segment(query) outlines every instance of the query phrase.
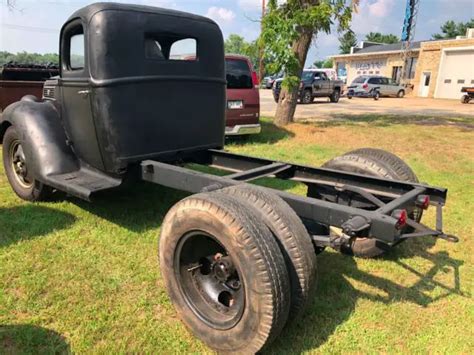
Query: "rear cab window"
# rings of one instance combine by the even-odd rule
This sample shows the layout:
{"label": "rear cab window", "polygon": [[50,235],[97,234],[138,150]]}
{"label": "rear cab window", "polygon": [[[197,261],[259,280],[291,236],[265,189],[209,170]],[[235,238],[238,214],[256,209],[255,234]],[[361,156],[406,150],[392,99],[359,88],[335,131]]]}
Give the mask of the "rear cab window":
{"label": "rear cab window", "polygon": [[193,38],[182,38],[171,36],[155,36],[148,33],[145,37],[145,58],[159,61],[178,60],[194,61],[198,60],[197,53],[197,41]]}
{"label": "rear cab window", "polygon": [[252,74],[248,63],[245,59],[229,58],[225,58],[226,75],[227,85],[227,89],[251,89],[254,87],[252,79]]}

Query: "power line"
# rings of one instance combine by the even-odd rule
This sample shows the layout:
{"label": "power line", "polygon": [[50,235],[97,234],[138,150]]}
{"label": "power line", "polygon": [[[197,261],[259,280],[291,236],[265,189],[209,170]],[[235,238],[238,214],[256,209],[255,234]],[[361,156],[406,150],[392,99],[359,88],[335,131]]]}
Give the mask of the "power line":
{"label": "power line", "polygon": [[2,23],[1,25],[2,27],[11,29],[16,30],[34,32],[52,33],[57,34],[61,30],[57,29],[40,27],[26,26],[21,25],[9,24]]}

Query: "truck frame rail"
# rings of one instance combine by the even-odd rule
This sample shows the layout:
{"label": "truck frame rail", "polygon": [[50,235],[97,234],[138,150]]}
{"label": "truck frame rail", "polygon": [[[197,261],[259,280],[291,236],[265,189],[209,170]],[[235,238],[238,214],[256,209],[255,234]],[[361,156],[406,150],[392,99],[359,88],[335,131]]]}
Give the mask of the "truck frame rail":
{"label": "truck frame rail", "polygon": [[[456,242],[458,237],[445,234],[442,229],[442,208],[445,204],[447,189],[422,184],[397,181],[338,171],[329,169],[312,167],[235,154],[219,150],[207,150],[189,157],[185,157],[179,162],[162,162],[147,160],[141,163],[143,180],[192,193],[215,190],[256,180],[265,177],[271,177],[305,183],[308,187],[308,197],[274,189],[269,189],[288,203],[303,221],[311,233],[311,224],[337,227],[342,229],[342,241],[338,238],[330,238],[329,233],[322,235],[313,234],[313,240],[317,246],[329,246],[346,241],[353,237],[365,237],[374,238],[389,245],[394,245],[404,239],[425,236],[432,236]],[[420,204],[421,200],[437,207],[435,230],[408,217],[407,211],[412,211]],[[231,174],[221,176],[195,170],[185,166],[188,162],[227,171]],[[327,200],[317,195],[320,190],[337,197],[337,202]]]}

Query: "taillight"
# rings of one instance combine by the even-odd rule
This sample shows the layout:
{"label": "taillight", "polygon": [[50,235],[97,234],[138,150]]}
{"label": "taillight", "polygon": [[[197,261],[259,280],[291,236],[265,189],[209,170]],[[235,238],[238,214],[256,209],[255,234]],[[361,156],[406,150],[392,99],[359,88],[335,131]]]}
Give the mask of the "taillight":
{"label": "taillight", "polygon": [[366,90],[368,89],[368,84],[366,83],[362,85],[362,88]]}
{"label": "taillight", "polygon": [[420,208],[426,210],[429,206],[430,202],[430,198],[429,195],[419,195],[416,200],[415,205]]}
{"label": "taillight", "polygon": [[407,211],[404,209],[398,209],[393,211],[392,216],[393,218],[397,219],[397,221],[396,228],[399,229],[403,228],[407,223],[408,218]]}
{"label": "taillight", "polygon": [[258,87],[259,83],[258,77],[256,72],[254,71],[252,71],[252,82],[255,87]]}
{"label": "taillight", "polygon": [[303,89],[304,85],[304,83],[302,82],[300,82],[299,89]]}

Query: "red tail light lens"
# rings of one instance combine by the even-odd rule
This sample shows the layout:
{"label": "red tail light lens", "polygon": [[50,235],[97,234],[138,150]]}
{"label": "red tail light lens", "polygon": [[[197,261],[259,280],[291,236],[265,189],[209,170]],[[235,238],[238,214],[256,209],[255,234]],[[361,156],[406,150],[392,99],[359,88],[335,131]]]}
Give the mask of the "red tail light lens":
{"label": "red tail light lens", "polygon": [[419,195],[417,198],[415,205],[418,207],[425,210],[429,207],[430,202],[430,198],[429,195]]}
{"label": "red tail light lens", "polygon": [[257,74],[255,71],[252,71],[252,82],[254,86],[258,86],[259,84],[259,82]]}
{"label": "red tail light lens", "polygon": [[408,217],[407,211],[404,209],[400,209],[398,210],[394,210],[392,214],[392,217],[396,219],[397,219],[397,221],[396,228],[399,229],[403,228],[407,223]]}
{"label": "red tail light lens", "polygon": [[362,88],[366,90],[368,89],[368,84],[366,83],[362,85]]}

